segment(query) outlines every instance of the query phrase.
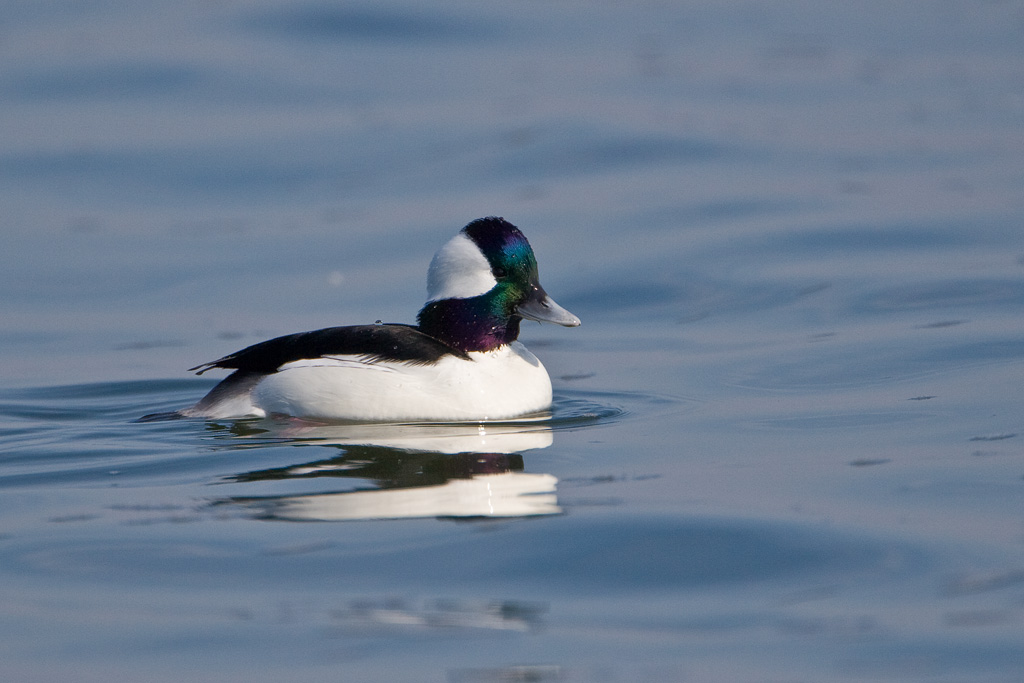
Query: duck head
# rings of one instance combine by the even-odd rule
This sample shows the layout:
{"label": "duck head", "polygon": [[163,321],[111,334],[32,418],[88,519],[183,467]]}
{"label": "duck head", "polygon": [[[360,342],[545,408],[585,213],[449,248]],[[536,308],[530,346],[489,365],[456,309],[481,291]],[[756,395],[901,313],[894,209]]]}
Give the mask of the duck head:
{"label": "duck head", "polygon": [[428,273],[428,301],[418,315],[419,328],[424,332],[463,351],[487,351],[517,340],[520,320],[525,319],[571,327],[580,325],[580,319],[557,304],[540,285],[536,258],[526,238],[518,228],[502,218],[488,217],[472,221],[434,255]]}

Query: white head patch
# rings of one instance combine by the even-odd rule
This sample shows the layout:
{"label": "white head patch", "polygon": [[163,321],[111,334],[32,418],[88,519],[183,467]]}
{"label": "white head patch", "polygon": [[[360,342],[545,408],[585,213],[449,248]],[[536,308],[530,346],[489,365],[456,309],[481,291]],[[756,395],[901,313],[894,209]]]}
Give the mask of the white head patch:
{"label": "white head patch", "polygon": [[429,267],[427,280],[428,302],[451,298],[471,298],[487,292],[497,284],[488,262],[476,244],[468,237],[461,232],[448,242],[435,254]]}

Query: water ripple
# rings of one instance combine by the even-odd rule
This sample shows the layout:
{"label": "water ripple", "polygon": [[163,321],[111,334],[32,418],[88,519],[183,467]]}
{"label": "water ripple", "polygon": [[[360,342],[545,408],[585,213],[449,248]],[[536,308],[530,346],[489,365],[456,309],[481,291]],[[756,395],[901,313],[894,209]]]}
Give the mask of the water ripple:
{"label": "water ripple", "polygon": [[144,413],[174,410],[192,402],[214,383],[202,380],[149,380],[10,389],[0,392],[0,429],[4,458],[0,465],[0,487],[52,484],[140,483],[182,477],[201,481],[212,472],[224,472],[223,460],[240,450],[265,449],[284,466],[295,465],[296,457],[272,449],[312,446],[340,448],[342,453],[363,447],[377,448],[374,457],[388,458],[390,452],[459,453],[513,453],[552,446],[553,433],[616,423],[623,420],[650,417],[684,409],[688,402],[677,398],[634,392],[559,390],[550,413],[518,420],[457,424],[323,424],[283,418],[209,421],[191,420],[139,423],[134,421]]}

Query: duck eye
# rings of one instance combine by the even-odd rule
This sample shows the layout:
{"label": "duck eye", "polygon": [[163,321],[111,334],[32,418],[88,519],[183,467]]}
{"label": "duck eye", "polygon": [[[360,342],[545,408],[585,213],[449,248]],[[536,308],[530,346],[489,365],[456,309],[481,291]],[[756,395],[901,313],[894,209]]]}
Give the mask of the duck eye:
{"label": "duck eye", "polygon": [[507,277],[507,272],[504,268],[500,267],[496,267],[491,271],[496,279],[502,279]]}

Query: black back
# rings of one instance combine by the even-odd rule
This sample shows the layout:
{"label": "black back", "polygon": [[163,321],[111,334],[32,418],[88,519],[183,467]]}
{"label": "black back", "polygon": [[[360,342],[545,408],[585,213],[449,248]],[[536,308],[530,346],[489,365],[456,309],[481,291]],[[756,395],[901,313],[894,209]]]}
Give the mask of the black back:
{"label": "black back", "polygon": [[433,364],[448,354],[468,360],[467,354],[421,332],[413,326],[398,324],[333,327],[283,336],[258,343],[219,359],[190,369],[200,374],[213,368],[227,368],[267,374],[275,372],[283,365],[293,361],[337,355],[355,355],[370,361],[378,360],[402,362],[414,365]]}

